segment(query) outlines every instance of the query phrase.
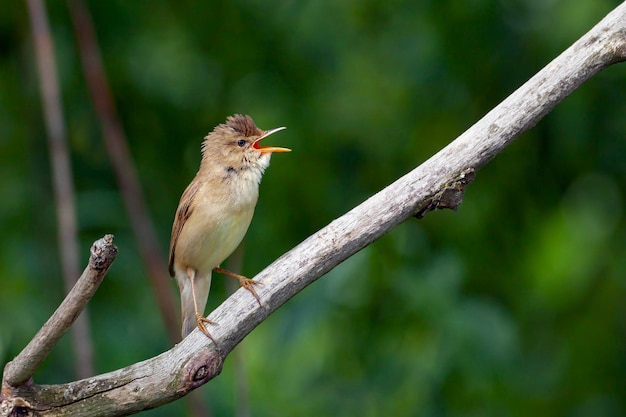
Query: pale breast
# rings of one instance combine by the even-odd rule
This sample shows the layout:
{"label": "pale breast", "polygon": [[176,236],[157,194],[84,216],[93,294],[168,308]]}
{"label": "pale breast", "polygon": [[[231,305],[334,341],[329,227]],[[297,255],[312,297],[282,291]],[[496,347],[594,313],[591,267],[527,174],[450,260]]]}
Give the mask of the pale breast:
{"label": "pale breast", "polygon": [[205,197],[199,199],[193,208],[193,212],[185,224],[181,232],[176,249],[176,265],[185,268],[190,267],[196,269],[200,275],[207,274],[222,262],[235,250],[242,240],[250,224],[254,211],[256,200],[241,201],[239,196],[233,194],[225,198],[211,198],[210,193],[200,193]]}

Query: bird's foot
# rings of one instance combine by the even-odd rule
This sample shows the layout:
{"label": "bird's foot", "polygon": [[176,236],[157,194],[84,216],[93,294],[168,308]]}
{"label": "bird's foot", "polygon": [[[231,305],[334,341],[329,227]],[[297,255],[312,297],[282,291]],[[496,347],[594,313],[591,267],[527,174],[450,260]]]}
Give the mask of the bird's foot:
{"label": "bird's foot", "polygon": [[217,323],[208,319],[204,317],[198,313],[197,315],[196,313],[196,319],[198,327],[201,331],[203,333],[216,345],[218,344],[209,332],[206,326],[206,324],[213,325],[217,324]]}
{"label": "bird's foot", "polygon": [[240,286],[244,288],[250,292],[255,298],[260,306],[262,306],[260,298],[257,293],[254,287],[256,285],[263,285],[262,283],[253,280],[241,275],[232,272],[219,267],[215,267],[214,271],[231,277],[239,280]]}
{"label": "bird's foot", "polygon": [[262,306],[260,299],[254,287],[254,285],[262,285],[262,283],[247,278],[242,276],[241,276],[239,277],[238,277],[240,284],[240,286],[244,288],[250,292],[256,299],[260,307],[261,306]]}

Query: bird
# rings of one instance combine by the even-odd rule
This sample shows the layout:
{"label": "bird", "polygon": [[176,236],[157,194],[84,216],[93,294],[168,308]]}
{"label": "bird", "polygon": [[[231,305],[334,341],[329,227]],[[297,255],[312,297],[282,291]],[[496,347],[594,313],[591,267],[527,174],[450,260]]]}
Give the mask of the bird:
{"label": "bird", "polygon": [[226,122],[215,127],[204,139],[201,146],[201,162],[198,172],[182,194],[175,216],[172,229],[169,254],[169,273],[177,282],[181,297],[182,334],[183,339],[197,327],[215,343],[206,325],[215,323],[203,316],[209,293],[213,271],[233,277],[239,280],[241,286],[249,290],[261,306],[261,302],[254,288],[256,281],[220,268],[220,264],[239,246],[250,224],[258,198],[260,182],[273,153],[290,152],[288,148],[260,145],[260,141],[286,127],[280,127],[269,130],[260,130],[249,115],[235,114],[227,118]]}

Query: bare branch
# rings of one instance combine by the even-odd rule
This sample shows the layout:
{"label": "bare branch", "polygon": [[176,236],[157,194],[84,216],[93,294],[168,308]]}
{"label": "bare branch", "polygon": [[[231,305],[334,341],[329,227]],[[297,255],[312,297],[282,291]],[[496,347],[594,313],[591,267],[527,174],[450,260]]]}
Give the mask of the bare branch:
{"label": "bare branch", "polygon": [[15,359],[7,364],[4,371],[3,392],[4,397],[5,385],[15,387],[25,384],[33,375],[36,370],[59,340],[76,319],[98,288],[117,253],[117,249],[113,243],[113,235],[106,235],[92,244],[88,266],[75,285],[55,312],[30,342]]}
{"label": "bare branch", "polygon": [[[249,380],[246,370],[246,355],[244,350],[247,345],[243,344],[237,347],[232,353],[232,360],[234,368],[235,398],[235,416],[240,417],[249,417],[252,415],[250,407]],[[245,244],[243,241],[236,250],[228,257],[228,270],[240,273],[242,270],[245,248]],[[227,293],[231,294],[238,290],[240,286],[236,280],[227,280],[226,285]]]}
{"label": "bare branch", "polygon": [[195,331],[172,349],[156,357],[113,372],[85,380],[54,386],[22,386],[12,391],[10,397],[2,393],[3,404],[26,404],[21,411],[38,410],[50,416],[111,416],[126,415],[158,406],[182,396],[213,378],[220,372],[224,359],[240,341],[273,312],[297,293],[356,252],[368,245],[411,216],[421,214],[437,200],[453,206],[458,203],[458,196],[444,191],[467,185],[467,175],[478,170],[522,133],[530,128],[578,86],[604,68],[626,58],[626,3],[623,3],[578,41],[457,139],[423,164],[322,229],[282,256],[257,275],[256,279],[264,284],[257,289],[263,304],[260,308],[249,291],[239,290],[208,317],[219,324],[210,329],[217,343],[217,347],[199,331]]}

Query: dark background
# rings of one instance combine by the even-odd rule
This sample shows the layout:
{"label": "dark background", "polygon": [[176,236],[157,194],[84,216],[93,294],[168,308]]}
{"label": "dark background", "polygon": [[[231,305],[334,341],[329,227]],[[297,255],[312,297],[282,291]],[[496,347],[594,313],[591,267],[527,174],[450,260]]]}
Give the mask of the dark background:
{"label": "dark background", "polygon": [[[541,122],[479,172],[458,212],[440,211],[403,224],[299,294],[254,331],[241,345],[253,416],[626,416],[626,224],[624,214],[626,187],[626,66],[612,66],[578,89]],[[267,143],[292,148],[292,153],[275,155],[261,186],[259,204],[247,237],[243,273],[250,276],[314,232],[416,166],[459,135],[600,20],[620,2],[604,0],[502,1],[256,1],[112,1],[89,1],[106,68],[164,256],[178,199],[198,168],[202,136],[232,113],[249,113],[261,128],[289,127]],[[27,8],[21,1],[0,4],[0,356],[3,364],[19,352],[63,298],[48,150]],[[86,263],[91,242],[106,233],[113,233],[121,253],[89,306],[98,374],[157,355],[170,347],[117,187],[83,75],[66,4],[47,1],[70,141],[80,229],[81,269]],[[229,358],[221,376],[200,389],[215,415],[234,415],[236,406],[233,360]],[[73,379],[71,344],[66,336],[34,378],[39,383],[62,383]],[[215,277],[208,308],[214,308],[226,297],[225,278]],[[159,416],[184,415],[187,405],[181,400],[143,415]],[[171,297],[179,297],[172,280]]]}

